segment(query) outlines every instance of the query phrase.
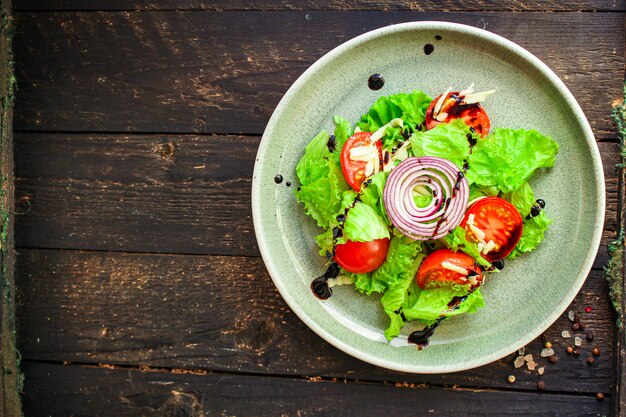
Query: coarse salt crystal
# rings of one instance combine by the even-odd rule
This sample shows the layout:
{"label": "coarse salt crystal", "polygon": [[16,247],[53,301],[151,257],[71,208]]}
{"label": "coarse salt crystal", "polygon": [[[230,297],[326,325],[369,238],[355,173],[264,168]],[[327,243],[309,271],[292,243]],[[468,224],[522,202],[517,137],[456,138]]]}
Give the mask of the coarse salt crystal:
{"label": "coarse salt crystal", "polygon": [[545,368],[543,367],[539,367],[537,370],[537,371],[539,375],[543,375],[544,373]]}
{"label": "coarse salt crystal", "polygon": [[524,355],[525,351],[525,347],[523,347],[519,349],[518,352],[519,355]]}
{"label": "coarse salt crystal", "polygon": [[581,337],[578,337],[578,336],[574,338],[574,345],[578,347],[580,347],[582,345],[582,341]]}
{"label": "coarse salt crystal", "polygon": [[540,356],[543,357],[548,357],[554,354],[554,350],[551,348],[544,348],[541,352]]}
{"label": "coarse salt crystal", "polygon": [[529,361],[527,364],[528,369],[531,371],[535,370],[536,366],[536,363],[533,361]]}
{"label": "coarse salt crystal", "polygon": [[573,322],[575,318],[575,313],[571,310],[568,312],[568,316],[569,320]]}
{"label": "coarse salt crystal", "polygon": [[515,359],[514,364],[515,368],[519,368],[524,365],[525,360],[523,356],[519,356]]}
{"label": "coarse salt crystal", "polygon": [[562,330],[561,336],[564,338],[570,338],[571,336],[570,332],[566,330],[564,330],[563,332]]}

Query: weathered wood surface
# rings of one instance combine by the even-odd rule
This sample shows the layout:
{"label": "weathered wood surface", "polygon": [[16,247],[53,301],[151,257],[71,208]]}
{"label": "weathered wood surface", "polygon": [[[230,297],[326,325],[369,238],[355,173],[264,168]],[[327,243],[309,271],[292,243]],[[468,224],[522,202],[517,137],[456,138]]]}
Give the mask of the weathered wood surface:
{"label": "weathered wood surface", "polygon": [[80,1],[68,0],[17,0],[14,7],[18,10],[140,10],[212,10],[216,11],[229,10],[324,10],[374,10],[383,11],[400,10],[423,11],[526,11],[622,11],[626,9],[624,0],[580,0],[563,2],[530,0],[489,0],[485,1],[457,0],[425,0],[421,1],[401,0],[386,1],[366,0],[347,1],[331,0],[283,0],[270,2],[258,0],[163,0],[156,1],[134,0]]}
{"label": "weathered wood surface", "polygon": [[[240,257],[135,254],[44,250],[21,250],[18,260],[20,347],[25,358],[88,363],[107,363],[297,376],[301,375],[345,378],[374,381],[398,381],[482,387],[511,388],[507,375],[517,375],[516,389],[535,389],[540,378],[546,382],[546,390],[564,392],[609,392],[614,370],[614,329],[607,292],[607,284],[599,271],[593,271],[571,307],[595,336],[592,343],[585,341],[579,358],[565,353],[565,347],[574,341],[561,338],[561,330],[570,330],[571,324],[565,313],[545,334],[561,359],[555,364],[539,357],[544,341],[540,338],[529,345],[528,350],[546,370],[542,377],[528,371],[514,369],[512,355],[485,367],[460,373],[435,375],[414,375],[388,371],[364,363],[336,349],[313,333],[292,313],[275,288],[260,258]],[[602,348],[602,354],[591,368],[585,361],[594,345]],[[588,304],[594,307],[590,313],[583,311]]]}
{"label": "weathered wood surface", "polygon": [[359,34],[388,24],[417,20],[447,20],[485,28],[517,42],[539,57],[559,75],[577,98],[599,138],[615,137],[609,114],[612,101],[618,98],[624,71],[624,19],[620,13],[531,13],[499,12],[487,13],[377,12],[183,12],[17,13],[16,45],[17,67],[21,82],[20,92],[16,105],[15,127],[20,130],[107,132],[261,133],[276,104],[287,89],[308,66],[330,49]]}
{"label": "weathered wood surface", "polygon": [[[17,181],[16,210],[19,214],[16,234],[18,247],[101,250],[228,255],[259,255],[253,228],[250,205],[251,179],[256,151],[260,138],[247,136],[205,136],[129,135],[113,134],[103,135],[22,133],[16,135],[16,171]],[[602,245],[595,266],[600,268],[607,260],[606,244],[615,239],[618,187],[618,174],[614,164],[619,162],[617,143],[599,143],[606,176],[607,200],[607,214]]]}
{"label": "weathered wood surface", "polygon": [[14,81],[12,43],[13,21],[11,14],[11,0],[1,0],[0,5],[0,282],[1,291],[0,300],[0,415],[8,417],[19,417],[21,413],[21,407],[19,395],[22,379],[16,347],[15,285],[14,276],[15,259],[14,244],[14,187],[12,123],[15,80]]}
{"label": "weathered wood surface", "polygon": [[391,414],[395,417],[425,415],[448,416],[526,416],[560,416],[575,417],[609,415],[610,400],[599,402],[593,396],[545,395],[539,393],[478,391],[430,387],[400,388],[395,386],[364,383],[346,383],[305,379],[277,378],[239,375],[144,372],[136,370],[106,369],[31,363],[27,362],[24,367],[29,376],[25,389],[25,408],[27,415],[92,416],[91,410],[97,410],[97,416],[187,416],[191,417],[212,416],[247,416],[251,417],[286,416],[331,416],[378,417]]}

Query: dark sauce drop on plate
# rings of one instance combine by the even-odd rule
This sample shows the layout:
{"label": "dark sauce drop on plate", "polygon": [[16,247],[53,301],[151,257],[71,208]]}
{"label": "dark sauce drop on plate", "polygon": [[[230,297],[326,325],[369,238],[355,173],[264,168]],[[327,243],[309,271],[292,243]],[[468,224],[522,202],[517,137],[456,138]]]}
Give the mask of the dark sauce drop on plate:
{"label": "dark sauce drop on plate", "polygon": [[321,300],[325,300],[329,298],[332,294],[332,289],[328,285],[328,279],[337,277],[339,273],[339,265],[333,261],[327,268],[324,274],[319,277],[315,278],[312,282],[310,287],[315,296]]}
{"label": "dark sauce drop on plate", "polygon": [[[412,332],[408,337],[408,342],[410,343],[417,344],[419,349],[421,349],[428,346],[430,338],[434,333],[436,329],[443,320],[447,318],[447,316],[443,316],[438,318],[435,323],[420,330]],[[448,307],[450,312],[458,309],[462,302],[467,299],[468,295],[460,297],[455,297],[448,303]]]}
{"label": "dark sauce drop on plate", "polygon": [[281,184],[283,180],[283,179],[282,175],[278,174],[274,177],[274,182],[277,184]]}
{"label": "dark sauce drop on plate", "polygon": [[384,85],[385,81],[382,75],[377,73],[375,73],[370,76],[368,80],[368,87],[373,90],[377,90],[381,89]]}
{"label": "dark sauce drop on plate", "polygon": [[430,326],[425,327],[424,329],[415,331],[411,333],[408,337],[408,342],[410,343],[417,344],[420,349],[429,345],[429,341],[434,332],[439,325],[446,317],[440,317],[435,323]]}
{"label": "dark sauce drop on plate", "polygon": [[429,55],[433,53],[435,48],[434,47],[432,44],[425,44],[423,50],[424,48],[424,53],[427,55]]}
{"label": "dark sauce drop on plate", "polygon": [[441,35],[436,35],[435,38],[437,40],[441,40],[443,39]]}

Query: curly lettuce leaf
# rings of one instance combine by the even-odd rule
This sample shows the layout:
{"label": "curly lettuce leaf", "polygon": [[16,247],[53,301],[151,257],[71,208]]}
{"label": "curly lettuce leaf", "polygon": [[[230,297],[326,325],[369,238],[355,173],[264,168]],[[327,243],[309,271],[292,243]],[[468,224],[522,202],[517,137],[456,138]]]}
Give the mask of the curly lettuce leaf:
{"label": "curly lettuce leaf", "polygon": [[363,183],[361,190],[361,195],[360,197],[363,203],[373,208],[380,217],[389,225],[392,225],[388,217],[384,206],[383,197],[383,192],[388,173],[382,172],[382,171],[368,178],[368,183]]}
{"label": "curly lettuce leaf", "polygon": [[400,93],[388,96],[380,97],[366,114],[362,115],[360,120],[357,124],[362,131],[374,132],[395,118],[401,118],[405,124],[413,128],[415,125],[424,123],[426,109],[432,100],[430,96],[420,91],[416,90],[411,93]]}
{"label": "curly lettuce leaf", "polygon": [[[407,320],[417,320],[426,325],[431,325],[439,318],[443,316],[448,317],[468,313],[473,313],[485,305],[483,297],[479,289],[468,294],[468,288],[461,286],[448,286],[426,289],[421,291],[415,303],[407,308],[403,308],[402,311]],[[457,308],[449,308],[448,305],[455,297],[463,297],[467,295],[467,298],[459,304]]]}
{"label": "curly lettuce leaf", "polygon": [[390,238],[389,230],[386,224],[373,208],[366,204],[361,203],[357,203],[349,211],[344,222],[343,233],[344,238],[353,241],[365,242],[377,239]]}
{"label": "curly lettuce leaf", "polygon": [[399,282],[406,278],[413,278],[418,264],[417,260],[422,251],[421,242],[412,240],[406,237],[402,237],[392,236],[387,254],[386,259],[380,267],[372,272],[364,274],[350,274],[356,289],[365,294],[370,295],[374,292],[382,293],[390,287],[398,286]]}
{"label": "curly lettuce leaf", "polygon": [[502,192],[509,192],[518,188],[531,177],[534,172],[540,168],[553,166],[559,146],[554,140],[533,130],[496,128],[493,133],[478,142],[469,158],[469,169],[465,175],[469,182],[484,186],[497,186]]}
{"label": "curly lettuce leaf", "polygon": [[410,139],[412,152],[415,157],[428,156],[441,157],[449,160],[461,168],[468,157],[470,148],[467,135],[470,134],[469,127],[464,123],[462,119],[457,119],[450,123],[441,123],[431,130],[414,132]]}
{"label": "curly lettuce leaf", "polygon": [[335,125],[334,135],[335,137],[335,149],[332,153],[331,159],[334,161],[337,166],[340,166],[340,161],[341,151],[348,138],[353,135],[354,129],[350,123],[346,120],[339,116],[334,116],[333,120]]}
{"label": "curly lettuce leaf", "polygon": [[468,241],[466,237],[466,230],[459,226],[458,225],[452,232],[442,239],[442,240],[447,247],[455,252],[459,250],[471,256],[481,265],[486,266],[490,266],[491,264],[481,256],[476,243]]}
{"label": "curly lettuce leaf", "polygon": [[[322,159],[322,163],[325,167],[325,175],[305,184],[302,184],[295,193],[297,200],[304,204],[305,212],[316,220],[318,226],[325,228],[329,228],[335,219],[335,215],[339,210],[341,206],[343,192],[350,188],[344,179],[342,171],[332,161]],[[316,176],[302,176],[308,180]],[[308,167],[314,167],[311,163]]]}
{"label": "curly lettuce leaf", "polygon": [[548,218],[544,211],[541,211],[538,216],[533,217],[529,220],[525,220],[522,235],[518,243],[513,251],[509,256],[511,259],[516,257],[523,253],[529,252],[537,248],[539,244],[543,241],[545,233],[552,221],[552,220]]}
{"label": "curly lettuce leaf", "polygon": [[515,206],[520,213],[523,219],[530,213],[531,208],[535,202],[535,199],[533,191],[529,183],[525,181],[521,186],[514,190],[507,193],[503,193],[501,197],[510,202]]}
{"label": "curly lettuce leaf", "polygon": [[329,165],[327,162],[330,153],[327,146],[329,135],[327,131],[322,131],[316,135],[306,147],[305,152],[296,167],[296,174],[302,186],[308,185],[319,179],[328,177],[329,173]]}

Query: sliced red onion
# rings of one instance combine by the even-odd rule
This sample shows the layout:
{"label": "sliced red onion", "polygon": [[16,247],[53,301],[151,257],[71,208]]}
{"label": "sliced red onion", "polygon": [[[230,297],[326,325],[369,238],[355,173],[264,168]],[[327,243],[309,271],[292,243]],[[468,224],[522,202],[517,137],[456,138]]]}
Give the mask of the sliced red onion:
{"label": "sliced red onion", "polygon": [[[432,240],[444,237],[462,221],[468,203],[469,191],[469,185],[462,172],[450,161],[442,158],[425,156],[408,158],[395,167],[389,175],[384,190],[383,198],[388,217],[396,228],[408,237],[417,240]],[[428,206],[421,208],[415,204],[412,191],[416,186],[423,186],[430,190],[433,199]]]}

